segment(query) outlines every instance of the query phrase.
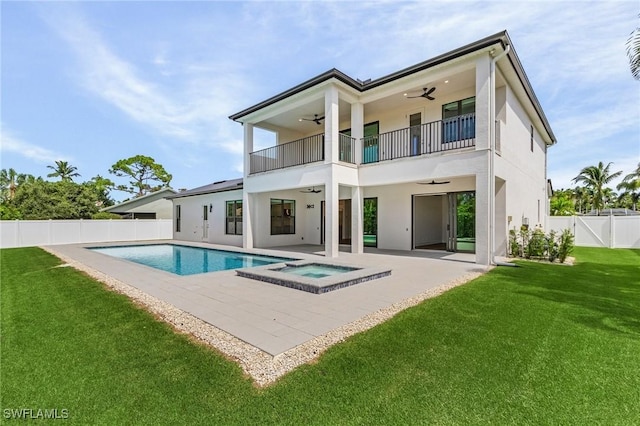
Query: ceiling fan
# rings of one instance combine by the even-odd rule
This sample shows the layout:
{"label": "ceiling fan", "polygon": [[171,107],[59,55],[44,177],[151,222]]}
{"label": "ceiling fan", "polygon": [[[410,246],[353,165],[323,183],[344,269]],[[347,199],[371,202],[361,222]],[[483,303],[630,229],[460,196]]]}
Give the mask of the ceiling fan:
{"label": "ceiling fan", "polygon": [[314,118],[313,119],[305,118],[299,118],[298,122],[299,121],[310,121],[314,122],[318,125],[321,125],[321,121],[324,120],[325,116],[323,116],[319,117],[318,114],[314,114]]}
{"label": "ceiling fan", "polygon": [[413,96],[408,96],[405,92],[405,97],[408,98],[414,98],[423,97],[430,100],[434,100],[436,99],[430,95],[437,89],[434,87],[430,88],[425,87],[424,89],[423,87],[423,92],[424,93]]}
{"label": "ceiling fan", "polygon": [[418,184],[425,185],[436,185],[447,184],[451,182],[449,181],[445,181],[437,182],[434,180],[430,181],[432,182],[417,182]]}
{"label": "ceiling fan", "polygon": [[315,189],[315,186],[312,186],[314,187],[304,190],[299,191],[302,193],[319,193],[323,191],[320,189]]}

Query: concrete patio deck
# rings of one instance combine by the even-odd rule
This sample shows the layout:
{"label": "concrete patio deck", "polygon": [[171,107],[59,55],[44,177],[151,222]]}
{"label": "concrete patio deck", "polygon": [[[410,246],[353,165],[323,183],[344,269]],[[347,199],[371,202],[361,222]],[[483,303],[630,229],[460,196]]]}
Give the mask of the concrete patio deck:
{"label": "concrete patio deck", "polygon": [[[51,250],[109,276],[170,304],[210,324],[271,355],[275,356],[355,320],[426,291],[459,279],[472,273],[485,272],[485,268],[474,263],[475,255],[429,251],[401,251],[366,249],[367,253],[356,255],[343,251],[336,259],[323,258],[323,246],[302,245],[265,250],[258,249],[247,252],[303,259],[321,259],[325,262],[368,267],[388,266],[393,270],[390,276],[323,294],[314,294],[237,276],[234,270],[186,276],[180,276],[85,249],[92,246],[133,245],[128,243],[103,244],[50,245]],[[150,241],[145,244],[171,243],[224,250],[242,250],[234,247],[179,241]]]}

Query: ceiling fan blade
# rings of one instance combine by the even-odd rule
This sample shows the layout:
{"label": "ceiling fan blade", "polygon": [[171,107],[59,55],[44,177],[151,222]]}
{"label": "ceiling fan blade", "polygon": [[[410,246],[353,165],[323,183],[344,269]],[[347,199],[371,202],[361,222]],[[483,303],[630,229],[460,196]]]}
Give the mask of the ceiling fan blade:
{"label": "ceiling fan blade", "polygon": [[451,182],[449,181],[436,182],[435,180],[430,181],[432,182],[417,182],[418,184],[425,185],[434,185],[447,184]]}
{"label": "ceiling fan blade", "polygon": [[416,98],[423,97],[423,95],[419,95],[415,96],[406,96],[406,98]]}
{"label": "ceiling fan blade", "polygon": [[433,87],[427,91],[426,90],[426,88],[425,91],[425,95],[428,96],[432,94],[436,89],[436,87]]}
{"label": "ceiling fan blade", "polygon": [[425,97],[430,100],[435,100],[435,98],[428,95]]}

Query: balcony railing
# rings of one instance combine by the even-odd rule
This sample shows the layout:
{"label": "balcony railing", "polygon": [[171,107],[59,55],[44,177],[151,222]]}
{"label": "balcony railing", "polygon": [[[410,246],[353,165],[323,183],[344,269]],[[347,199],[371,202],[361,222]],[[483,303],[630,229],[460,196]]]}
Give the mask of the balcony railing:
{"label": "balcony railing", "polygon": [[[324,134],[315,135],[250,153],[250,172],[251,174],[290,167],[324,160]],[[355,163],[355,139],[345,134],[339,134],[339,160],[348,163]]]}
{"label": "balcony railing", "polygon": [[250,174],[257,173],[305,164],[324,160],[324,133],[267,148],[256,152],[250,153]]}
{"label": "balcony railing", "polygon": [[380,134],[368,136],[363,139],[362,150],[362,163],[364,164],[406,157],[415,156],[475,146],[475,114],[467,114],[459,116]]}
{"label": "balcony railing", "polygon": [[[362,164],[371,163],[406,157],[423,155],[475,146],[475,114],[468,114],[366,137],[362,139]],[[325,159],[324,144],[324,134],[319,134],[250,153],[250,174],[258,173],[321,161]],[[338,156],[339,161],[355,164],[355,156],[356,142],[354,138],[344,134],[339,134],[338,147],[339,151]]]}
{"label": "balcony railing", "polygon": [[339,160],[345,162],[355,164],[355,138],[353,138],[348,135],[340,133],[339,136]]}

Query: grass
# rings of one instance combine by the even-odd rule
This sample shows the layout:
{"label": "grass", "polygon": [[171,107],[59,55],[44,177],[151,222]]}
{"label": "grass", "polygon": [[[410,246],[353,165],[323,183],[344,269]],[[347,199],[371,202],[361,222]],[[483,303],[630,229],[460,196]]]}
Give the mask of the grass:
{"label": "grass", "polygon": [[506,424],[633,424],[640,418],[640,250],[576,249],[577,264],[572,267],[522,262],[520,268],[498,268],[479,279],[405,311],[388,322],[328,350],[317,363],[301,367],[267,389],[256,389],[233,362],[173,331],[124,297],[105,290],[102,285],[70,268],[55,268],[60,261],[37,248],[1,250],[1,409],[68,409],[68,423],[79,424],[329,424]]}

